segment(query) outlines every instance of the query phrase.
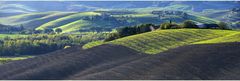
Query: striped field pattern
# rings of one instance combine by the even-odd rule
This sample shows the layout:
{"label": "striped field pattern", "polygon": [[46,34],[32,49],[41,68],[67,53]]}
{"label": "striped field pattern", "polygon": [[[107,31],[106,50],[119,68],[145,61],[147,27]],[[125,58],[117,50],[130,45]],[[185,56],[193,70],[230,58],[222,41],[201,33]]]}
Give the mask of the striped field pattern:
{"label": "striped field pattern", "polygon": [[130,36],[122,38],[109,42],[107,43],[113,44],[126,46],[141,52],[149,54],[154,54],[159,53],[165,51],[169,49],[175,48],[181,46],[187,45],[194,44],[197,42],[203,41],[207,41],[201,43],[206,43],[210,42],[215,43],[224,42],[223,39],[224,40],[230,38],[232,39],[225,42],[240,42],[240,37],[239,39],[240,33],[240,32],[236,31],[226,30],[222,30],[204,29],[172,29],[170,30],[159,30],[151,32],[140,34]]}

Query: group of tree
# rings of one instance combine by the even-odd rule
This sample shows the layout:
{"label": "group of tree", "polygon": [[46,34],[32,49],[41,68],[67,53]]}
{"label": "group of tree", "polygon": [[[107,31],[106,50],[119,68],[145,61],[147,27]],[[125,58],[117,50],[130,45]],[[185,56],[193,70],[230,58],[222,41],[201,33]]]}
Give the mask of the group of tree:
{"label": "group of tree", "polygon": [[26,37],[16,38],[14,38],[6,37],[0,40],[0,56],[6,56],[23,55],[34,55],[43,54],[57,50],[65,48],[70,46],[81,45],[94,41],[101,40],[105,39],[106,35],[105,33],[89,33],[91,32],[84,34],[45,34],[33,34]]}
{"label": "group of tree", "polygon": [[184,21],[184,22],[179,24],[175,23],[170,22],[172,21],[163,23],[160,25],[160,29],[174,29],[189,28],[196,28],[211,29],[224,29],[222,30],[230,29],[230,28],[227,23],[223,22],[216,23],[210,24],[203,24],[202,23],[203,27],[199,27],[196,23],[196,22],[189,20],[188,20]]}
{"label": "group of tree", "polygon": [[153,24],[142,24],[140,25],[134,26],[130,26],[119,28],[117,28],[115,33],[113,33],[109,34],[108,38],[104,41],[110,41],[115,39],[120,38],[127,36],[138,34],[146,32],[153,31],[154,29],[158,29],[160,27]]}
{"label": "group of tree", "polygon": [[23,25],[17,26],[13,26],[0,24],[0,33],[6,33],[4,34],[8,33],[6,34],[13,33],[28,34],[59,34],[63,31],[62,30],[61,28],[57,28],[53,30],[54,29],[45,29],[41,30],[29,29],[25,28]]}
{"label": "group of tree", "polygon": [[26,29],[21,25],[19,27],[17,26],[13,26],[0,24],[0,33],[17,33],[24,30]]}
{"label": "group of tree", "polygon": [[60,34],[63,30],[61,28],[58,28],[54,29],[47,29],[39,30],[31,29],[25,30],[20,32],[20,34]]}

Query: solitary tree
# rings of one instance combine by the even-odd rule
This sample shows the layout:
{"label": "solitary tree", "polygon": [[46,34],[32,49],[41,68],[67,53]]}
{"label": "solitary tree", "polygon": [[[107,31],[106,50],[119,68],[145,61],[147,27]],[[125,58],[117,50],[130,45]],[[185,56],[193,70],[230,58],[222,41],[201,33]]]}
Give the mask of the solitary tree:
{"label": "solitary tree", "polygon": [[229,29],[227,23],[223,22],[219,22],[218,24],[220,29]]}
{"label": "solitary tree", "polygon": [[56,30],[55,28],[55,32],[59,34],[60,32],[61,34],[62,30],[61,28],[57,28]]}

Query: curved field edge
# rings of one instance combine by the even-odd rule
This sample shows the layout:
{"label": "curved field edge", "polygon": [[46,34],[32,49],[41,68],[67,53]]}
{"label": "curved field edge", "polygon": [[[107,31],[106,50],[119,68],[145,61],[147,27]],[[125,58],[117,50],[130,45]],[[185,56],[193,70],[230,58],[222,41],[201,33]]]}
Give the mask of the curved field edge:
{"label": "curved field edge", "polygon": [[14,16],[0,18],[0,22],[3,23],[11,25],[18,25],[24,23],[26,23],[34,20],[35,19],[42,18],[49,15],[56,13],[58,12],[44,12],[42,13],[36,13],[22,14]]}
{"label": "curved field edge", "polygon": [[[240,42],[240,38],[234,38],[236,37],[240,37],[240,32],[236,31],[228,30],[223,30],[203,29],[171,29],[169,30],[159,30],[151,32],[140,34],[130,36],[118,39],[113,41],[107,42],[98,42],[100,41],[90,43],[83,46],[84,49],[90,48],[98,45],[105,44],[109,44],[122,45],[138,51],[144,53],[151,54],[155,54],[174,48],[181,46],[194,44],[198,42],[212,40],[217,40],[218,38],[218,41],[210,41],[215,43],[228,42]],[[221,38],[225,38],[226,37],[233,39],[231,40],[225,41],[221,41]],[[206,42],[201,43],[204,44],[208,42]]]}
{"label": "curved field edge", "polygon": [[91,48],[97,46],[104,44],[106,43],[103,41],[92,41],[94,42],[90,42],[84,45],[82,48],[85,49]]}
{"label": "curved field edge", "polygon": [[22,60],[30,58],[33,58],[33,56],[21,56],[17,57],[0,57],[0,64],[9,63],[7,62],[15,61]]}
{"label": "curved field edge", "polygon": [[238,33],[233,33],[225,36],[212,39],[198,42],[192,43],[195,44],[206,44],[219,43],[233,42],[240,42],[240,32],[236,32]]}
{"label": "curved field edge", "polygon": [[61,28],[63,30],[62,33],[71,32],[81,29],[81,27],[85,27],[90,25],[91,23],[91,22],[83,20],[79,20],[72,22],[56,28]]}
{"label": "curved field edge", "polygon": [[46,28],[55,28],[66,25],[66,24],[71,23],[80,19],[83,17],[97,15],[99,15],[99,13],[91,12],[80,12],[82,13],[77,13],[64,17],[59,18],[55,20],[49,22],[42,25],[35,29],[38,30],[42,30]]}

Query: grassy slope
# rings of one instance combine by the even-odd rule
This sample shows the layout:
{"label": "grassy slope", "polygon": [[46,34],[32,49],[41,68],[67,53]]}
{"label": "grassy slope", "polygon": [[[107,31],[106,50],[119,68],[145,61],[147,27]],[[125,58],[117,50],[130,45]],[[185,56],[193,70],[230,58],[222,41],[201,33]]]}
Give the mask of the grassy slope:
{"label": "grassy slope", "polygon": [[72,12],[45,12],[41,13],[35,13],[25,14],[13,16],[4,18],[0,18],[0,22],[4,24],[14,25],[18,25],[22,24],[24,27],[29,28],[35,28],[43,24],[59,18],[73,14]]}
{"label": "grassy slope", "polygon": [[124,38],[123,38],[110,42],[112,44],[117,44],[126,46],[134,49],[138,51],[144,52],[149,54],[153,54],[161,52],[172,48],[176,48],[176,47],[190,44],[196,42],[211,39],[224,36],[237,32],[237,31],[220,30],[202,29],[174,29],[170,30],[159,30],[152,32],[136,35],[131,36]]}
{"label": "grassy slope", "polygon": [[84,13],[79,13],[71,15],[57,19],[49,22],[42,25],[35,29],[40,30],[47,28],[54,28],[62,26],[70,23],[78,20],[82,18],[83,17],[95,15],[99,15],[99,13],[91,12],[82,12]]}
{"label": "grassy slope", "polygon": [[115,25],[116,23],[117,22],[103,20],[99,20],[91,21],[79,19],[79,20],[74,21],[66,24],[56,28],[60,28],[63,29],[63,32],[61,33],[72,32],[82,29],[94,27],[103,27],[104,28]]}
{"label": "grassy slope", "polygon": [[55,12],[44,12],[42,13],[36,13],[24,14],[13,16],[0,18],[0,23],[2,23],[12,25],[16,25],[25,23],[37,18],[40,18],[51,14]]}
{"label": "grassy slope", "polygon": [[47,23],[53,20],[63,17],[73,14],[75,13],[69,12],[59,12],[57,13],[53,13],[43,17],[34,19],[28,22],[23,23],[24,26],[30,28],[36,28],[42,25],[43,24]]}
{"label": "grassy slope", "polygon": [[237,33],[234,33],[221,37],[213,39],[202,41],[194,43],[195,44],[205,44],[208,43],[206,44],[213,43],[219,43],[232,42],[240,42],[240,32],[235,32]]}
{"label": "grassy slope", "polygon": [[207,24],[217,23],[220,21],[213,19],[207,17],[195,15],[192,15],[188,18],[191,20],[192,20],[202,23],[209,23]]}
{"label": "grassy slope", "polygon": [[[240,42],[240,33],[239,31],[223,30],[202,29],[201,29],[172,29],[168,30],[159,30],[151,32],[140,34],[130,36],[122,38],[109,42],[106,43],[110,44],[114,44],[126,46],[136,50],[142,52],[150,54],[154,54],[162,52],[172,48],[175,48],[181,46],[193,44],[198,43],[196,42],[203,43],[211,43],[230,42]],[[95,46],[90,43],[89,45],[86,45],[82,48],[89,48],[93,46]],[[94,43],[98,43],[99,46],[102,42],[96,42]],[[224,40],[226,39],[232,39],[230,40]],[[202,41],[204,42],[199,42]]]}
{"label": "grassy slope", "polygon": [[201,13],[199,13],[197,14],[203,16],[208,17],[213,19],[222,20],[226,20],[227,16],[231,13],[230,12],[229,10],[216,10],[208,9],[210,10],[205,10]]}
{"label": "grassy slope", "polygon": [[58,27],[59,28],[60,28],[64,31],[62,33],[70,32],[78,30],[82,27],[85,27],[90,25],[92,23],[84,20],[78,20],[73,22],[72,22],[62,26]]}

